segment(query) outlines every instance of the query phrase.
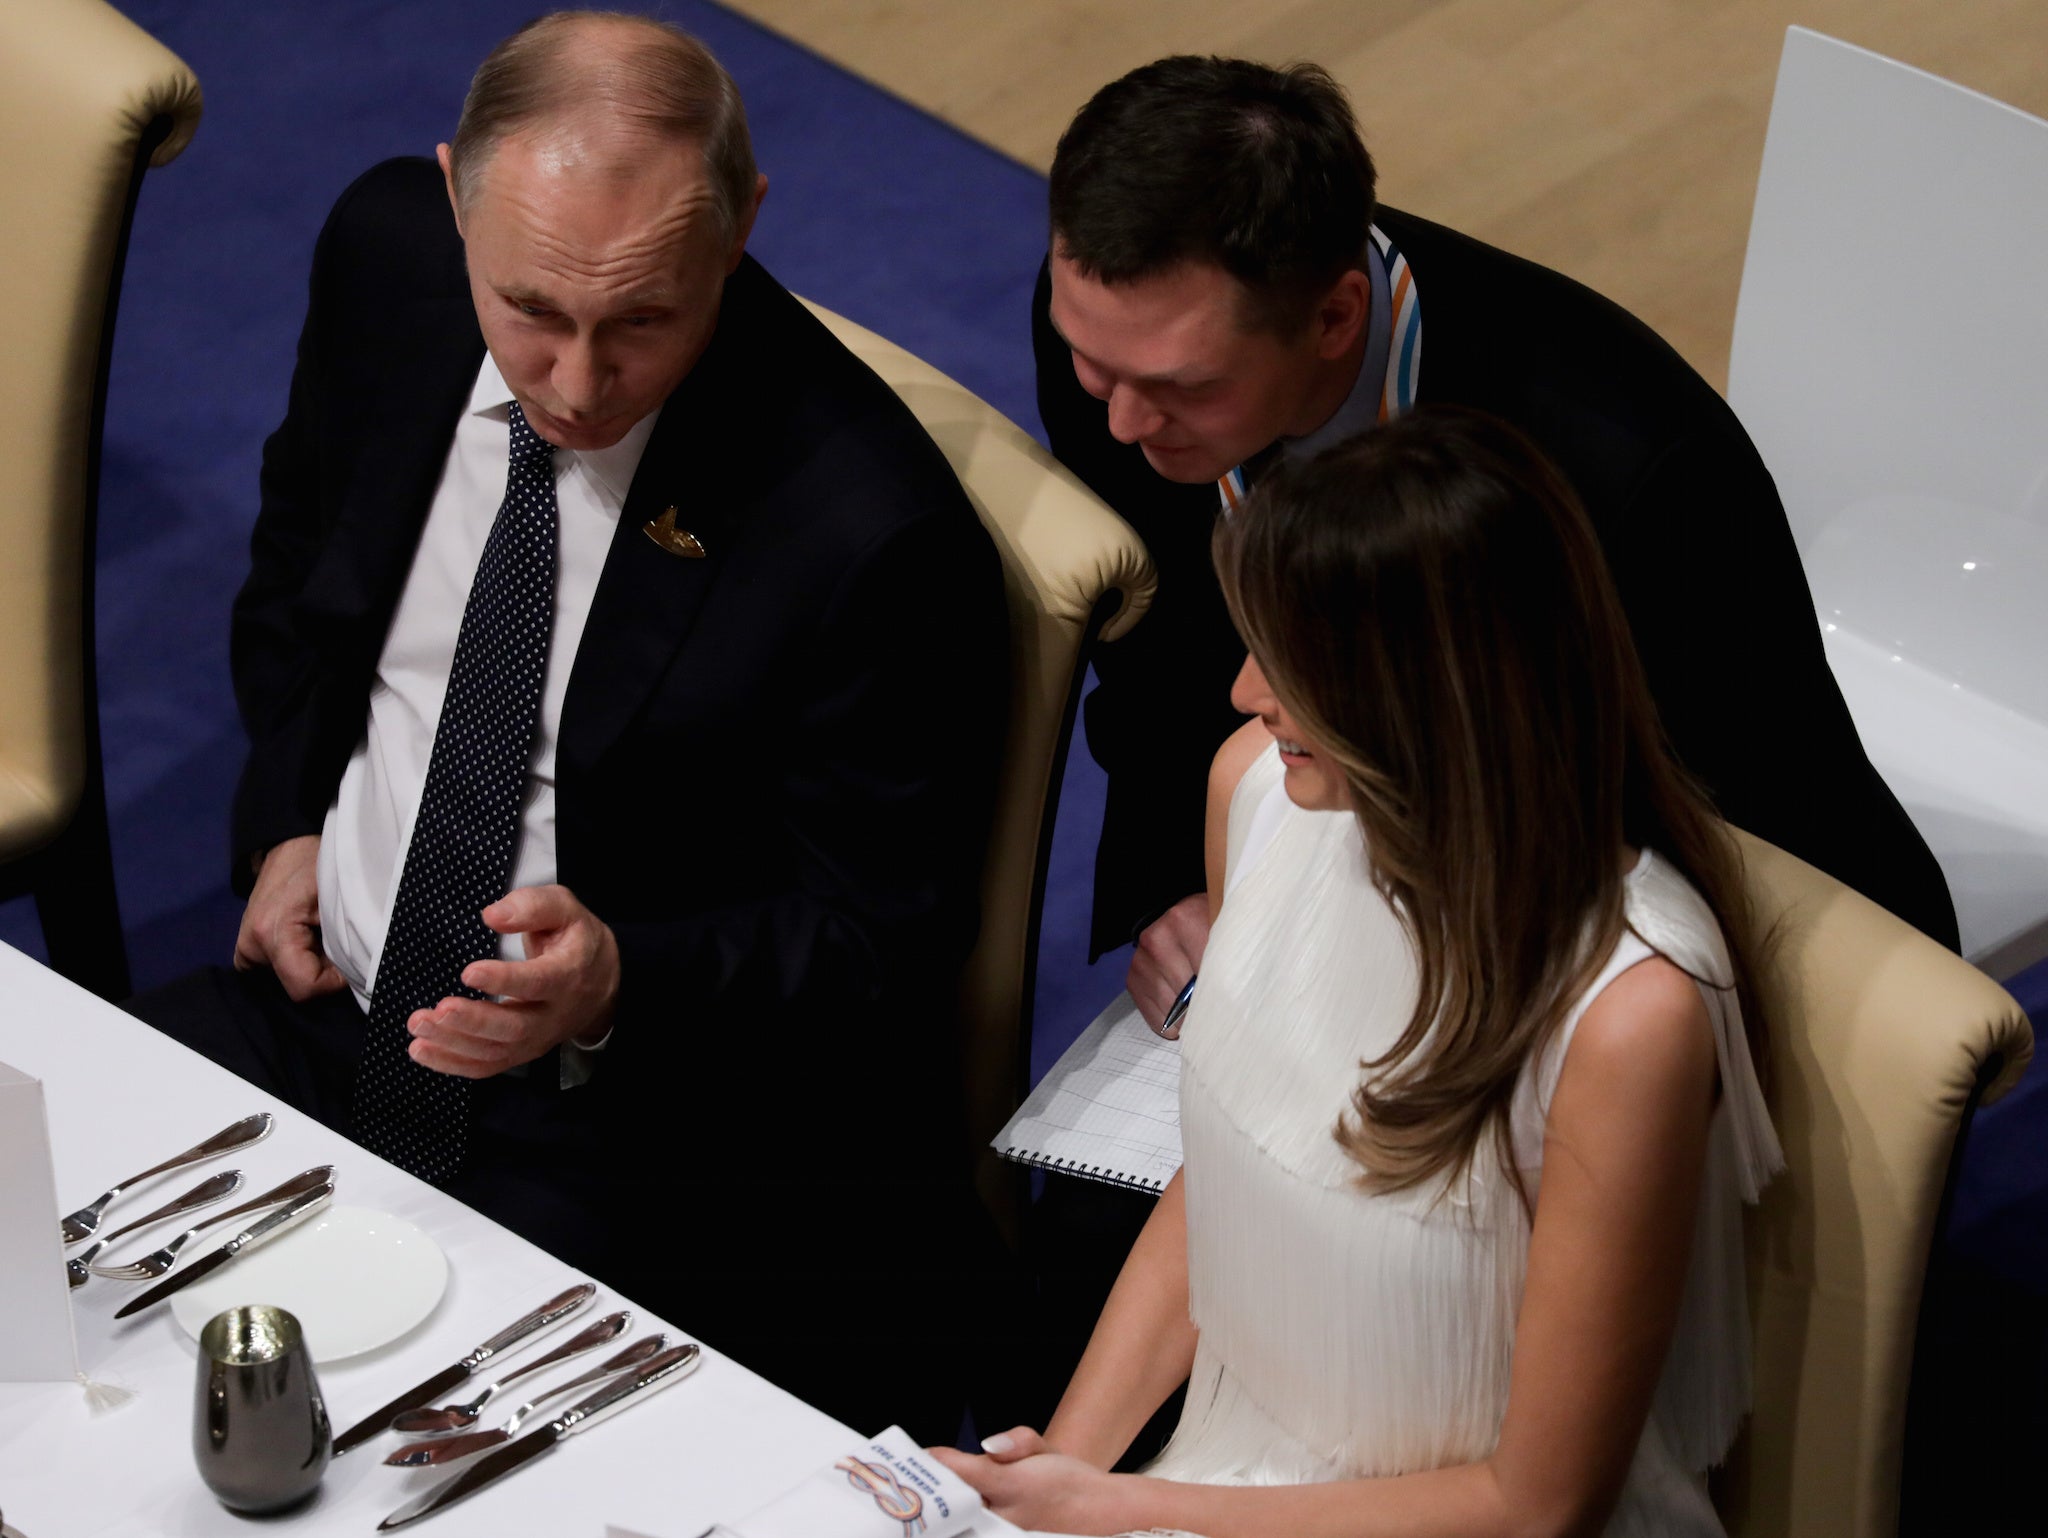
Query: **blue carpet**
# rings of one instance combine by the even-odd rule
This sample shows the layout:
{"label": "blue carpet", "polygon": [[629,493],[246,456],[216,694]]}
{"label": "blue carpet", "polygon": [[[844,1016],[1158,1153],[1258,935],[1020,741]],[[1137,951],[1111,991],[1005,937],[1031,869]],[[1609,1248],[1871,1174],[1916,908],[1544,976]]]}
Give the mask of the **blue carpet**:
{"label": "blue carpet", "polygon": [[[313,238],[334,197],[358,171],[391,154],[426,153],[452,130],[469,71],[496,40],[536,11],[535,0],[349,0],[250,6],[229,0],[127,0],[122,9],[184,57],[205,84],[208,110],[192,148],[144,184],[110,383],[98,561],[100,674],[109,799],[121,897],[138,987],[229,955],[240,908],[225,886],[226,808],[242,749],[227,679],[225,614],[246,565],[260,445],[282,411]],[[740,81],[771,190],[752,248],[787,285],[896,339],[1036,431],[1028,334],[1029,291],[1043,247],[1043,179],[795,46],[711,4],[677,0],[659,9],[707,40]],[[2003,1429],[2043,1431],[2040,1318],[2048,1313],[2048,1076],[2040,1072],[1980,1119],[1960,1176],[1947,1261],[1961,1278],[1957,1316],[1994,1297],[2020,1331],[1987,1346],[1958,1325],[1958,1348],[1993,1353],[1981,1372],[1986,1402],[2009,1411]],[[1085,966],[1088,876],[1102,784],[1084,751],[1071,756],[1048,893],[1033,1063],[1040,1073],[1121,980],[1123,956]],[[0,940],[42,953],[32,907],[0,905]],[[2048,1025],[2048,965],[2012,983],[2035,1020]]]}

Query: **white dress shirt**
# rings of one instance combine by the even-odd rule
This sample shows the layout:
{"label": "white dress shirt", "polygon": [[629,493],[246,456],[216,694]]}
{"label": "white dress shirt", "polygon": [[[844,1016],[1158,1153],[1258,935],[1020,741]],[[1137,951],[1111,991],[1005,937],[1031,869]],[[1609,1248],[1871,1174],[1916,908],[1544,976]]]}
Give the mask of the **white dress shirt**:
{"label": "white dress shirt", "polygon": [[[477,565],[503,498],[509,471],[509,407],[514,397],[487,352],[448,454],[370,689],[365,736],[351,758],[326,818],[318,855],[318,896],[324,949],[366,1011],[423,788],[464,612]],[[554,765],[562,704],[588,612],[633,477],[659,410],[634,425],[617,445],[598,451],[554,451],[559,526],[554,616],[520,831],[508,890],[556,880]],[[510,935],[498,946],[501,957],[524,959],[523,937]]]}

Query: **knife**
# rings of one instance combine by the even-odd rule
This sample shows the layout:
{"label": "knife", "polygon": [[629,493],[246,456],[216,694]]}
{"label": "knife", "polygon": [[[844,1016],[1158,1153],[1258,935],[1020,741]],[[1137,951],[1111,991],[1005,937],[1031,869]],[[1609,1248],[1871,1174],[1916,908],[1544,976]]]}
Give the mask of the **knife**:
{"label": "knife", "polygon": [[199,1260],[168,1277],[115,1312],[115,1319],[123,1318],[151,1306],[295,1226],[326,1206],[334,1194],[334,1185],[330,1181],[298,1197],[255,1222]]}
{"label": "knife", "polygon": [[396,1450],[382,1461],[386,1466],[407,1468],[449,1465],[512,1441],[533,1410],[544,1402],[581,1390],[588,1390],[591,1385],[649,1361],[668,1346],[666,1332],[656,1332],[637,1341],[586,1372],[536,1394],[497,1428],[419,1440]]}
{"label": "knife", "polygon": [[439,1371],[362,1419],[334,1440],[332,1452],[337,1458],[387,1429],[392,1418],[404,1411],[432,1403],[487,1361],[525,1339],[556,1326],[587,1305],[596,1294],[596,1285],[585,1281],[566,1290],[482,1344],[453,1365]]}
{"label": "knife", "polygon": [[700,1361],[700,1349],[696,1343],[686,1343],[661,1352],[640,1368],[592,1394],[540,1429],[513,1442],[390,1514],[379,1526],[379,1532],[402,1527],[452,1505],[553,1449],[560,1440],[614,1415],[631,1403],[634,1397],[680,1379],[695,1370]]}

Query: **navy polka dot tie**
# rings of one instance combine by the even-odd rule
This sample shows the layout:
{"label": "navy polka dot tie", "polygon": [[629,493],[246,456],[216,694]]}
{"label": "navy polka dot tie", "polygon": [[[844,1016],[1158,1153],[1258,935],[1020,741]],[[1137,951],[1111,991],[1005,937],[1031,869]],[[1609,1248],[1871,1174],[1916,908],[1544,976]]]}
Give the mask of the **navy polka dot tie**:
{"label": "navy polka dot tie", "polygon": [[511,461],[506,492],[481,556],[464,612],[419,808],[379,962],[355,1092],[355,1136],[362,1145],[425,1180],[441,1182],[461,1168],[466,1144],[470,1081],[423,1068],[410,1060],[408,1018],[450,996],[483,997],[457,980],[468,963],[496,954],[496,938],[479,911],[506,894],[512,870],[553,614],[557,533],[553,447],[534,433],[516,402],[510,408]]}

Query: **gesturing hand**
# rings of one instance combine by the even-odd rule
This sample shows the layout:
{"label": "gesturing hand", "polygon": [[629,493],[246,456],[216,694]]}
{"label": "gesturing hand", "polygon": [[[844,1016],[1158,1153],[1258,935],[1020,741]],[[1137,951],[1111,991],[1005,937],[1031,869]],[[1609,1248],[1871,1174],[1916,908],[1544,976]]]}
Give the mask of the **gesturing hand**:
{"label": "gesturing hand", "polygon": [[304,835],[273,846],[264,857],[240,924],[233,956],[234,967],[242,972],[270,966],[290,998],[297,1003],[344,987],[345,979],[324,954],[318,939],[319,916],[317,867],[319,835]]}
{"label": "gesturing hand", "polygon": [[519,888],[481,911],[484,922],[499,934],[523,934],[527,960],[517,962],[492,959],[473,962],[462,972],[462,984],[492,997],[480,1000],[452,996],[410,1018],[412,1060],[430,1069],[471,1078],[487,1077],[538,1057],[565,1040],[599,1038],[609,1028],[619,989],[620,961],[614,933],[562,885]]}
{"label": "gesturing hand", "polygon": [[1198,893],[1176,903],[1140,933],[1127,973],[1126,985],[1147,1024],[1160,1035],[1163,1020],[1184,985],[1197,973],[1210,930],[1207,897]]}
{"label": "gesturing hand", "polygon": [[994,1513],[1025,1529],[1082,1535],[1123,1533],[1140,1524],[1137,1515],[1119,1510],[1130,1483],[1128,1477],[1112,1475],[1082,1460],[1050,1451],[1037,1431],[1020,1427],[985,1440],[986,1456],[974,1456],[946,1448],[929,1448],[930,1454],[975,1488]]}

